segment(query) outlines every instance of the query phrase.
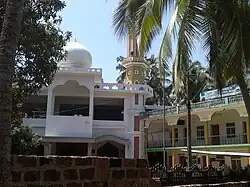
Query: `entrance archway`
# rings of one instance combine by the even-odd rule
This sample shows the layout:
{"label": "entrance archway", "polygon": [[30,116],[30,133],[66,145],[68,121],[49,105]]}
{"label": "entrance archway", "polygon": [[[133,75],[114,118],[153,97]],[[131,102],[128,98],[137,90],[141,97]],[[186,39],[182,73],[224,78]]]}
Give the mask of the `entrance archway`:
{"label": "entrance archway", "polygon": [[98,147],[97,154],[98,156],[111,157],[118,157],[120,156],[119,152],[119,148],[112,144],[113,143],[107,142],[106,143],[99,148]]}

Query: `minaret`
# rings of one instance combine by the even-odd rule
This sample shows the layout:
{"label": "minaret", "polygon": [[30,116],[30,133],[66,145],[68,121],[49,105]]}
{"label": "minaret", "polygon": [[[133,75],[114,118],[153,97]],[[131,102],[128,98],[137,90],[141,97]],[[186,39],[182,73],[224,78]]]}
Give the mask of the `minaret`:
{"label": "minaret", "polygon": [[127,54],[127,58],[124,59],[122,63],[123,65],[126,69],[126,74],[125,78],[124,83],[131,84],[144,84],[145,80],[146,71],[147,65],[145,60],[144,57],[140,57],[138,48],[137,39],[138,38],[132,37],[130,34],[128,38]]}

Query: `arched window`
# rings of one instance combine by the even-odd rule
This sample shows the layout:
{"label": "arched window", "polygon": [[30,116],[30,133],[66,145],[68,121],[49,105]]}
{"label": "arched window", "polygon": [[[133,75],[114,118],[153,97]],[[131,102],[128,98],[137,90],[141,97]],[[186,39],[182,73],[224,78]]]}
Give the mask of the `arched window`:
{"label": "arched window", "polygon": [[137,80],[136,79],[135,84],[139,84],[139,81]]}

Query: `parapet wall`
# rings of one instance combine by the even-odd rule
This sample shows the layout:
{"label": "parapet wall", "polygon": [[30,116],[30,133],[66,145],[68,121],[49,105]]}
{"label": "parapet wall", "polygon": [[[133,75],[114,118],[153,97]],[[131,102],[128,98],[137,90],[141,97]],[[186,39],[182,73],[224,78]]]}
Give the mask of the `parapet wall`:
{"label": "parapet wall", "polygon": [[146,187],[157,186],[152,181],[149,170],[147,168],[148,164],[146,160],[140,159],[115,159],[96,157],[57,157],[51,156],[47,157],[29,156],[12,156],[11,161],[11,182],[12,186],[19,187],[69,187],[126,187]]}

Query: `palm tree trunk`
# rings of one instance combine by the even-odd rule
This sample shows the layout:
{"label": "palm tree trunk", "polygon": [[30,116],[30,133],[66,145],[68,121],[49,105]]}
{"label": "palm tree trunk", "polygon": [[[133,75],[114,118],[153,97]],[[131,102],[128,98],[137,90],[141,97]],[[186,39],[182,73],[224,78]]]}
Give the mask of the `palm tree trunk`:
{"label": "palm tree trunk", "polygon": [[249,118],[250,116],[250,96],[248,90],[248,86],[244,78],[244,74],[242,73],[238,73],[236,77],[237,82],[240,88],[242,95],[245,105]]}
{"label": "palm tree trunk", "polygon": [[11,119],[12,105],[12,79],[14,71],[15,59],[15,55],[18,43],[20,32],[21,23],[23,12],[24,0],[7,0],[6,7],[2,29],[0,39],[0,187],[5,187],[10,186],[9,182],[10,176],[9,168],[10,160],[11,143],[10,134]]}

